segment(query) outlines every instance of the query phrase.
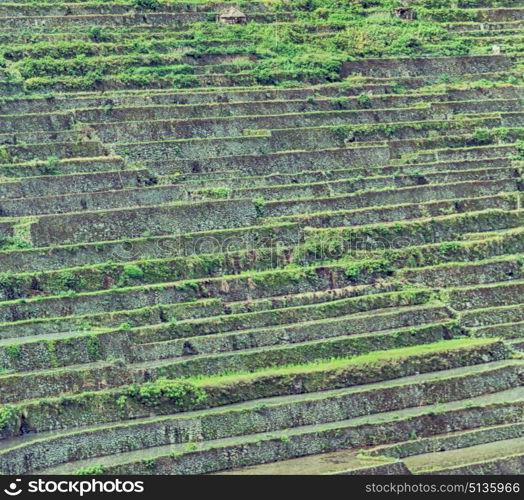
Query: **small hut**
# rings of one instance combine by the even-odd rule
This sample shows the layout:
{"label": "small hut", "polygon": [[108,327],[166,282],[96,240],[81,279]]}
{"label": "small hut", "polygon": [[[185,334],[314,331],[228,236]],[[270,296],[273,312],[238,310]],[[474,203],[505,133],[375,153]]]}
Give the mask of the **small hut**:
{"label": "small hut", "polygon": [[417,14],[413,7],[414,3],[413,0],[401,0],[398,8],[393,9],[395,16],[401,19],[406,20],[413,20],[417,19]]}
{"label": "small hut", "polygon": [[417,16],[416,11],[411,8],[407,7],[402,7],[398,8],[394,9],[395,16],[401,19],[406,20],[413,20],[417,19]]}
{"label": "small hut", "polygon": [[220,13],[219,18],[219,22],[223,24],[228,24],[232,25],[237,24],[245,24],[247,21],[247,16],[241,11],[236,7],[231,7]]}

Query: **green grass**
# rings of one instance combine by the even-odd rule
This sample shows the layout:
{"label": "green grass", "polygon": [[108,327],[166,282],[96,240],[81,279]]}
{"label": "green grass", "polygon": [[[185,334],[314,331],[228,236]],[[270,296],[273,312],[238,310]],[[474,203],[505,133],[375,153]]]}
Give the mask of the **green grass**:
{"label": "green grass", "polygon": [[285,375],[292,375],[342,369],[349,369],[353,366],[358,366],[390,360],[394,362],[407,357],[443,352],[459,349],[479,347],[498,342],[498,339],[487,339],[457,338],[459,339],[446,340],[433,343],[397,349],[370,352],[366,354],[348,358],[337,358],[329,360],[322,360],[304,364],[291,365],[259,369],[250,373],[241,372],[229,373],[224,375],[191,377],[183,380],[200,387],[235,384],[254,380],[258,378]]}
{"label": "green grass", "polygon": [[[138,33],[131,34],[128,28],[91,26],[70,29],[84,34],[86,40],[42,40],[35,36],[35,43],[25,42],[18,45],[0,47],[0,56],[25,79],[28,89],[39,90],[55,87],[59,84],[67,88],[88,89],[103,81],[111,81],[138,87],[152,85],[161,79],[177,88],[200,87],[200,80],[193,74],[195,67],[187,64],[170,65],[167,61],[181,58],[176,49],[191,46],[188,54],[198,56],[215,53],[245,52],[253,54],[259,61],[252,67],[226,70],[233,80],[241,75],[256,84],[285,86],[315,82],[339,81],[342,64],[353,59],[374,57],[458,56],[483,50],[473,40],[465,39],[442,25],[449,17],[468,18],[475,14],[474,10],[428,9],[426,4],[417,2],[418,19],[409,22],[393,15],[393,8],[401,6],[400,0],[352,0],[343,3],[332,0],[282,0],[266,4],[266,13],[276,16],[277,22],[258,22],[252,19],[245,25],[217,25],[213,12],[203,15],[202,20],[173,33],[164,27],[159,28],[160,40]],[[115,4],[127,4],[139,10],[156,11],[171,3],[155,0],[135,0]],[[250,3],[246,2],[240,8],[247,8],[248,16]],[[89,2],[89,6],[97,6],[98,2]],[[484,53],[489,53],[490,47],[486,45]],[[288,21],[290,13],[295,21]]]}

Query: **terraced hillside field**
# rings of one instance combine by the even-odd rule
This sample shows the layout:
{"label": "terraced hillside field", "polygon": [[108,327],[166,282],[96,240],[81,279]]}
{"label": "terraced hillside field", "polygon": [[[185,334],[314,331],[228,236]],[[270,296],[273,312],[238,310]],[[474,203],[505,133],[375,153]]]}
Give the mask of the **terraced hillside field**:
{"label": "terraced hillside field", "polygon": [[[524,0],[302,0],[222,2],[161,0],[0,0],[0,474],[286,474],[524,474],[524,211],[522,204],[524,153]],[[219,21],[234,6],[237,25]]]}

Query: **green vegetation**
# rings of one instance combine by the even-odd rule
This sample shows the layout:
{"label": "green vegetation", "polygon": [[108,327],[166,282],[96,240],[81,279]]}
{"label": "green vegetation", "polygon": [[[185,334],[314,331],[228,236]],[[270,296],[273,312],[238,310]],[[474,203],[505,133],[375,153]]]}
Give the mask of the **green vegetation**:
{"label": "green vegetation", "polygon": [[13,425],[15,421],[18,417],[18,413],[16,409],[13,405],[4,405],[0,407],[0,433],[1,433],[8,428]]}
{"label": "green vegetation", "polygon": [[157,0],[133,0],[133,6],[138,9],[143,10],[155,10],[160,6],[160,2]]}
{"label": "green vegetation", "polygon": [[[87,89],[106,81],[119,82],[124,85],[146,86],[159,80],[169,82],[177,88],[201,86],[200,74],[204,72],[220,72],[220,63],[201,66],[202,70],[184,62],[184,57],[170,55],[173,50],[190,45],[190,57],[212,57],[216,54],[248,55],[259,59],[256,65],[239,57],[225,71],[233,82],[252,81],[264,85],[276,84],[286,86],[309,82],[338,81],[343,63],[357,58],[429,55],[453,56],[468,54],[471,50],[480,51],[474,39],[467,39],[442,27],[442,22],[461,18],[466,11],[415,5],[414,9],[418,14],[415,20],[399,19],[393,11],[402,4],[397,0],[355,1],[347,3],[291,0],[267,3],[268,14],[283,19],[277,24],[253,21],[245,25],[216,25],[215,14],[203,12],[201,20],[188,26],[181,37],[160,34],[152,39],[149,35],[130,36],[123,30],[121,42],[119,34],[100,26],[89,26],[86,40],[71,41],[67,40],[40,41],[29,46],[29,54],[24,47],[6,48],[2,55],[8,62],[14,60],[14,66],[26,81],[28,88],[35,90],[54,87]],[[166,4],[157,0],[133,0],[132,5],[138,11],[160,12]],[[452,12],[447,19],[443,19],[443,12]]]}
{"label": "green vegetation", "polygon": [[[521,473],[522,469],[522,396],[524,264],[524,169],[522,0],[292,0],[225,2],[162,0],[17,0],[0,6],[0,433],[0,474],[195,474],[273,462],[334,451],[343,459],[296,460],[314,473]],[[237,7],[234,22],[223,22],[227,7]],[[494,459],[480,465],[471,459],[486,453]]]}
{"label": "green vegetation", "polygon": [[132,264],[128,264],[124,266],[123,272],[126,277],[134,279],[142,278],[144,276],[144,272],[141,268],[136,265]]}
{"label": "green vegetation", "polygon": [[403,358],[431,353],[436,355],[440,352],[450,352],[457,349],[488,345],[497,341],[493,339],[479,339],[459,338],[459,339],[440,341],[440,342],[389,350],[377,351],[348,358],[337,358],[326,360],[320,360],[304,364],[286,365],[267,369],[265,368],[256,370],[250,373],[241,372],[231,373],[214,376],[205,376],[191,377],[184,380],[189,384],[204,388],[211,386],[225,386],[229,384],[237,384],[265,377],[276,377],[286,375],[295,375],[307,373],[324,372],[336,370],[349,369],[354,366],[369,365],[380,362],[398,362]]}
{"label": "green vegetation", "polygon": [[78,469],[76,473],[78,475],[102,475],[104,474],[106,469],[104,466],[99,466],[95,465],[93,466],[87,467],[82,469]]}
{"label": "green vegetation", "polygon": [[4,164],[9,162],[10,161],[9,154],[5,146],[0,146],[0,164]]}
{"label": "green vegetation", "polygon": [[163,379],[158,379],[157,381],[143,384],[139,386],[133,386],[128,389],[125,395],[121,396],[118,401],[122,406],[125,405],[126,399],[129,398],[153,408],[167,400],[176,409],[185,411],[194,408],[201,407],[208,397],[206,391],[187,381],[183,381]]}

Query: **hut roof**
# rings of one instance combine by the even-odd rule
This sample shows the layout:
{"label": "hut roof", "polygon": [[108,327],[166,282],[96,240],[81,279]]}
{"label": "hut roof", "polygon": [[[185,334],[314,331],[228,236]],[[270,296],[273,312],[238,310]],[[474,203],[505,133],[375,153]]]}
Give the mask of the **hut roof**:
{"label": "hut roof", "polygon": [[236,7],[232,6],[221,12],[220,17],[227,18],[245,18],[247,14],[245,14]]}

